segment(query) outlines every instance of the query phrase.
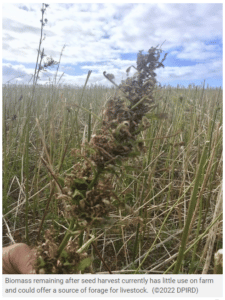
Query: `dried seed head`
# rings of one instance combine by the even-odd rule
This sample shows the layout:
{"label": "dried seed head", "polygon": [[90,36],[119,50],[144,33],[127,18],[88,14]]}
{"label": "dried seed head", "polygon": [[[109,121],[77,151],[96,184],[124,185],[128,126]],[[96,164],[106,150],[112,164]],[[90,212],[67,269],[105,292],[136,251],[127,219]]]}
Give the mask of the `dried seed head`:
{"label": "dried seed head", "polygon": [[[163,66],[163,62],[166,56],[166,54],[160,63],[159,58],[162,51],[152,47],[145,55],[141,50],[137,57],[137,66],[135,75],[121,82],[117,93],[108,100],[105,106],[102,126],[98,133],[91,136],[90,144],[85,144],[81,151],[76,149],[72,152],[80,162],[75,164],[71,173],[67,175],[64,182],[63,195],[58,196],[58,199],[63,202],[66,214],[70,218],[75,218],[80,225],[84,220],[88,226],[101,217],[108,216],[111,206],[112,200],[115,196],[111,183],[98,175],[104,171],[109,174],[110,167],[118,165],[121,161],[129,158],[131,154],[137,155],[138,150],[145,150],[144,141],[136,139],[139,132],[149,127],[151,122],[146,118],[143,118],[147,112],[155,108],[153,94],[153,89],[156,83],[156,74],[154,71],[158,68]],[[104,72],[104,76],[113,82],[113,76]],[[129,74],[130,68],[127,69]],[[126,104],[129,100],[129,105]]]}

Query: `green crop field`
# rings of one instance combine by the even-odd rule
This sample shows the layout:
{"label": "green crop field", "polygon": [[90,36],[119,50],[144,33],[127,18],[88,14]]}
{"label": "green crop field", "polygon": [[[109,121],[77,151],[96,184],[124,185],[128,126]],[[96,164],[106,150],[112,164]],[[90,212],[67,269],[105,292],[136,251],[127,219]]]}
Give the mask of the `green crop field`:
{"label": "green crop field", "polygon": [[[101,129],[104,124],[104,114],[110,99],[117,97],[117,89],[100,86],[69,87],[35,85],[35,92],[32,85],[4,85],[3,90],[2,122],[3,149],[3,246],[8,245],[12,242],[24,242],[33,247],[37,247],[40,254],[43,249],[52,252],[48,242],[62,247],[61,254],[65,252],[63,242],[73,245],[80,257],[79,273],[113,273],[117,274],[138,273],[162,274],[169,273],[197,274],[202,272],[213,273],[214,264],[213,254],[222,247],[222,90],[218,88],[203,87],[190,85],[189,88],[155,87],[153,91],[154,103],[152,110],[141,119],[139,125],[140,131],[135,133],[136,144],[126,156],[119,154],[100,171],[100,166],[89,162],[98,149],[104,157],[112,156],[111,152],[99,146],[92,151],[92,146],[97,137],[104,135]],[[93,218],[87,215],[90,209],[87,199],[83,202],[84,195],[78,187],[89,183],[87,191],[95,186],[97,179],[104,187],[105,203],[110,203],[106,216],[96,214]],[[71,211],[76,211],[77,206],[70,203],[67,209],[65,188],[69,179],[70,185],[77,184],[70,199],[79,199],[79,208],[83,212],[75,218]],[[88,176],[83,170],[92,168],[93,174]],[[114,129],[120,133],[117,123]],[[105,191],[109,185],[108,195]]]}

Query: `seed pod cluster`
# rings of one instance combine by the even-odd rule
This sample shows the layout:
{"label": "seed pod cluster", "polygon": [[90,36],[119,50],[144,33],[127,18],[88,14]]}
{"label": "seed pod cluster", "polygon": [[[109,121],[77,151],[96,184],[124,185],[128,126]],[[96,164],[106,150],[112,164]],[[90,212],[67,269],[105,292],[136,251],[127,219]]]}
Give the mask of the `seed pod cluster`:
{"label": "seed pod cluster", "polygon": [[[71,221],[71,218],[76,229],[81,231],[103,220],[109,213],[114,204],[119,202],[112,187],[112,168],[121,164],[132,155],[137,155],[137,149],[143,150],[144,146],[143,142],[137,139],[138,133],[148,127],[141,121],[145,114],[155,106],[150,105],[154,102],[153,95],[153,89],[156,82],[154,69],[162,67],[166,54],[161,62],[158,61],[161,51],[156,48],[151,48],[145,56],[140,50],[137,59],[137,72],[133,77],[128,78],[119,85],[117,95],[111,97],[106,106],[103,116],[102,126],[98,133],[92,136],[89,143],[85,145],[81,154],[78,150],[74,150],[74,153],[79,162],[73,166],[71,173],[67,175],[64,181],[64,186],[61,193],[55,195],[58,200],[59,206],[62,207],[64,217]],[[65,272],[70,273],[73,265],[75,271],[81,257],[76,252],[77,247],[76,243],[70,240],[64,250],[64,256],[60,255],[60,259],[56,259],[57,244],[53,238],[52,232],[46,232],[46,241],[41,246],[40,251],[45,267],[45,273],[53,273],[64,274]],[[113,75],[104,73],[104,75],[110,82],[115,84]],[[68,263],[69,268],[65,268]],[[113,199],[118,200],[113,202]]]}
{"label": "seed pod cluster", "polygon": [[[65,211],[70,218],[74,217],[80,220],[84,220],[89,223],[100,216],[107,216],[110,208],[111,198],[115,196],[109,178],[105,177],[106,170],[109,165],[116,165],[119,161],[120,163],[129,157],[133,151],[145,149],[143,143],[136,140],[139,131],[141,121],[145,114],[152,108],[153,96],[153,89],[156,82],[154,70],[164,65],[162,63],[166,56],[166,54],[161,62],[159,61],[161,50],[152,47],[145,56],[140,50],[137,57],[137,71],[135,75],[121,82],[117,94],[109,99],[104,110],[102,126],[97,135],[93,135],[84,152],[82,161],[75,165],[71,174],[67,175],[65,182],[65,186],[63,189],[63,195],[58,195],[58,199],[64,199]],[[104,71],[104,76],[112,82],[112,74],[107,74]],[[101,176],[95,181],[95,175],[104,172],[104,180]],[[94,184],[90,184],[94,179]],[[76,150],[76,156],[78,155]]]}
{"label": "seed pod cluster", "polygon": [[[156,82],[156,74],[154,70],[161,67],[164,67],[163,62],[166,59],[167,53],[164,56],[160,63],[159,60],[162,50],[155,47],[151,47],[147,54],[143,54],[140,50],[137,56],[137,67],[135,68],[137,71],[133,77],[129,77],[124,81],[122,81],[119,87],[122,92],[127,95],[128,100],[130,101],[130,105],[128,107],[132,112],[132,119],[137,123],[139,123],[143,116],[151,109],[151,105],[154,101],[153,96],[153,92]],[[141,99],[143,99],[139,105],[135,106]],[[127,74],[129,72],[132,66],[127,69]],[[132,109],[133,105],[135,107]]]}
{"label": "seed pod cluster", "polygon": [[[73,218],[77,219],[77,224],[79,229],[85,229],[88,225],[102,221],[102,217],[107,216],[110,210],[111,206],[111,197],[116,197],[112,189],[111,184],[111,176],[105,176],[97,181],[90,189],[90,185],[94,177],[93,168],[98,169],[99,165],[96,164],[92,159],[84,160],[85,154],[80,156],[80,162],[74,165],[71,173],[66,176],[64,182],[64,186],[61,193],[56,194],[56,198],[57,198],[64,216],[69,220]],[[76,150],[76,156],[78,153]],[[99,157],[103,157],[101,156],[98,154]]]}
{"label": "seed pod cluster", "polygon": [[74,241],[69,241],[66,246],[62,255],[58,259],[57,252],[60,242],[55,230],[52,226],[50,229],[46,230],[45,235],[45,241],[37,246],[36,251],[37,258],[35,268],[37,274],[75,274],[80,272],[79,268],[78,270],[79,263],[87,257],[87,253],[78,254],[76,251],[78,248],[78,244]]}

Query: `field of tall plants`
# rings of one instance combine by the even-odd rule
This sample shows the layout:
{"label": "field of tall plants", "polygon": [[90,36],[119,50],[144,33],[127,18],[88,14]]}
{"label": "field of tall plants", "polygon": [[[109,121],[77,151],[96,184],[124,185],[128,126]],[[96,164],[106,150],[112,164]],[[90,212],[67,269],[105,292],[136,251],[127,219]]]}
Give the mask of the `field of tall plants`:
{"label": "field of tall plants", "polygon": [[191,85],[187,88],[161,87],[157,85],[151,91],[152,104],[148,113],[129,115],[144,102],[144,97],[133,103],[127,109],[121,101],[130,90],[126,90],[127,81],[119,90],[102,86],[64,87],[52,85],[47,86],[37,85],[35,89],[27,85],[3,85],[3,246],[16,242],[23,242],[37,249],[38,256],[37,269],[39,273],[103,273],[126,274],[140,273],[151,274],[181,273],[186,274],[213,273],[214,265],[214,253],[222,247],[222,89]]}

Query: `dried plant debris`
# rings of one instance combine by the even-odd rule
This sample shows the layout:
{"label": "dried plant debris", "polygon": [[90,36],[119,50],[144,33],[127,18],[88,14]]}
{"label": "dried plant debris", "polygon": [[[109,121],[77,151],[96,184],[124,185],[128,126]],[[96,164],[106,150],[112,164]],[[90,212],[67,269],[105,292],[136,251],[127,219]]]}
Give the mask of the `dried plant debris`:
{"label": "dried plant debris", "polygon": [[75,241],[71,240],[68,242],[62,253],[60,257],[57,256],[58,246],[59,248],[58,236],[54,228],[52,227],[46,231],[45,236],[45,241],[37,246],[36,251],[37,255],[37,259],[35,267],[37,274],[73,274],[80,273],[82,270],[81,263],[87,259],[87,253],[77,254],[78,245]]}
{"label": "dried plant debris", "polygon": [[[90,223],[101,216],[107,216],[110,210],[111,203],[116,197],[110,182],[111,180],[110,175],[106,176],[108,166],[120,163],[131,156],[132,152],[139,153],[137,150],[143,149],[143,143],[136,139],[140,131],[140,126],[143,129],[148,128],[141,122],[144,115],[152,109],[153,98],[153,90],[156,83],[156,74],[154,70],[163,66],[162,62],[166,59],[166,53],[161,63],[159,60],[162,50],[152,47],[147,54],[138,53],[137,61],[136,74],[121,83],[118,90],[118,94],[110,98],[103,114],[103,120],[101,129],[97,135],[93,135],[89,143],[85,147],[83,155],[79,154],[77,150],[74,150],[75,155],[80,157],[80,162],[74,166],[73,171],[65,179],[65,185],[63,189],[63,194],[57,195],[57,199],[62,199],[68,217],[86,221]],[[104,72],[105,77],[112,81],[115,77]],[[117,95],[122,91],[121,96]],[[104,177],[99,175],[104,173]]]}
{"label": "dried plant debris", "polygon": [[89,169],[88,163],[83,162],[75,164],[71,173],[65,179],[65,186],[63,189],[63,194],[58,194],[57,199],[62,201],[63,207],[64,207],[63,212],[68,220],[75,218],[77,222],[77,227],[80,229],[85,229],[89,225],[97,222],[102,220],[102,216],[106,216],[109,212],[111,207],[110,201],[112,197],[116,197],[115,193],[112,191],[110,177],[103,178],[97,181],[94,185],[92,189],[88,188],[94,178],[92,174],[88,176],[83,176],[82,178],[82,173]]}
{"label": "dried plant debris", "polygon": [[[113,174],[111,167],[120,166],[124,160],[129,158],[131,155],[136,156],[144,149],[143,142],[137,139],[138,134],[150,125],[148,121],[142,122],[142,118],[154,107],[153,90],[156,83],[156,76],[155,69],[163,66],[162,62],[166,59],[166,54],[161,62],[159,61],[161,50],[152,47],[145,56],[140,50],[137,59],[136,73],[133,77],[128,78],[119,85],[117,94],[110,98],[103,114],[103,119],[102,126],[98,134],[92,136],[90,142],[85,145],[81,152],[75,148],[73,152],[79,162],[73,166],[71,173],[67,175],[64,181],[64,186],[61,193],[56,194],[60,207],[63,207],[63,215],[74,224],[74,229],[83,231],[99,222],[104,223],[104,219],[108,217],[110,211],[116,204],[120,204],[111,183]],[[39,248],[40,253],[45,265],[45,272],[55,273],[58,272],[65,273],[65,268],[64,257],[57,258],[56,251],[57,247],[53,239],[53,235],[47,232],[46,241]],[[69,265],[69,273],[71,265],[75,267],[79,262],[80,257],[74,252],[77,247],[74,243],[71,251],[70,241],[64,249]],[[109,80],[114,83],[114,75],[104,72],[104,76]]]}

